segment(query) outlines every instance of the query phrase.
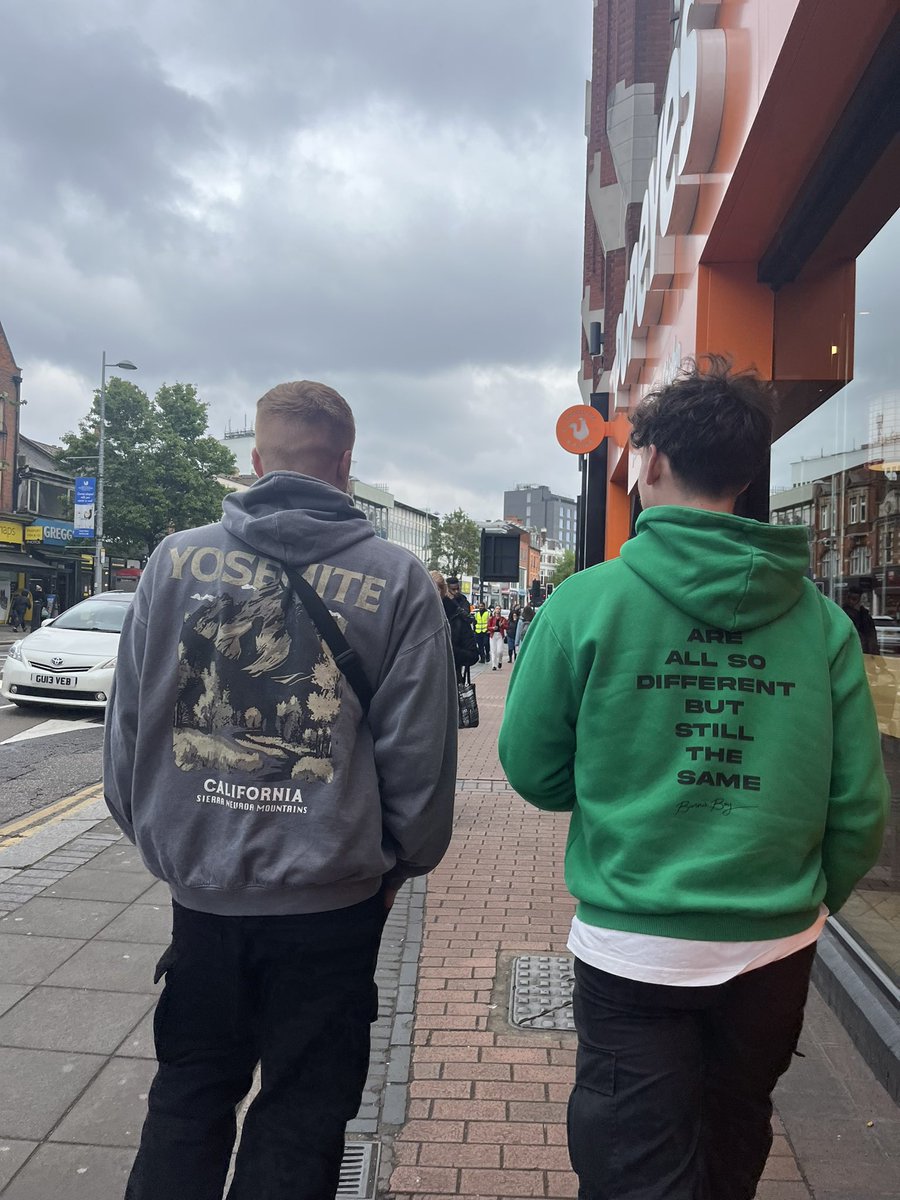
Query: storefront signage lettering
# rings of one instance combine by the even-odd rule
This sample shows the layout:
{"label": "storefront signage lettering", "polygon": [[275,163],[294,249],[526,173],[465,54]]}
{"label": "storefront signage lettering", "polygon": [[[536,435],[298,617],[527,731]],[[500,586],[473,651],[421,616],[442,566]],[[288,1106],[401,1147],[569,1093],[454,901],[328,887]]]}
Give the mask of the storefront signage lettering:
{"label": "storefront signage lettering", "polygon": [[39,522],[25,529],[25,540],[29,542],[41,542],[48,545],[67,545],[72,542],[74,536],[72,523],[66,522]]}
{"label": "storefront signage lettering", "polygon": [[23,543],[23,527],[21,524],[7,521],[0,521],[0,543],[10,543],[19,545]]}
{"label": "storefront signage lettering", "polygon": [[611,386],[612,391],[627,390],[637,379],[646,356],[646,330],[659,322],[665,290],[673,282],[675,236],[691,232],[701,176],[711,168],[718,141],[724,105],[726,55],[724,31],[714,27],[719,0],[684,0],[658,125],[656,152],[642,204],[638,238],[631,255],[623,305],[616,327],[616,347]]}

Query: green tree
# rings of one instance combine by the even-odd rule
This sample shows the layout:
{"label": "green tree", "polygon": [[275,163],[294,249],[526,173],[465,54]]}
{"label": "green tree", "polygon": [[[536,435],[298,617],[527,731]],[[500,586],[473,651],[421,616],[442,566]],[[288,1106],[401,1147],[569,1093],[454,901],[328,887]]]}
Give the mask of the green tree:
{"label": "green tree", "polygon": [[[235,473],[234,455],[207,433],[207,406],[198,396],[193,384],[162,385],[152,400],[135,384],[114,376],[107,383],[104,482],[104,541],[110,551],[135,558],[149,554],[168,532],[217,521],[226,490],[215,478]],[[96,474],[99,421],[99,392],[95,392],[93,406],[76,431],[62,436],[61,458],[84,474]]]}
{"label": "green tree", "polygon": [[429,569],[442,571],[446,576],[476,575],[479,569],[480,555],[480,527],[461,509],[457,509],[443,517],[435,526],[430,547]]}
{"label": "green tree", "polygon": [[555,588],[575,572],[575,554],[573,550],[567,548],[556,566],[551,577],[551,582]]}

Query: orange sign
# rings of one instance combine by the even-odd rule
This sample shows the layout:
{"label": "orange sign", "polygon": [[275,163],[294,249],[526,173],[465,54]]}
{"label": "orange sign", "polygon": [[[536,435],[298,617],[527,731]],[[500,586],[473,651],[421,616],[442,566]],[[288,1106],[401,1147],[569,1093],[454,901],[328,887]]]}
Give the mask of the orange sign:
{"label": "orange sign", "polygon": [[556,427],[556,436],[559,443],[564,450],[574,454],[584,454],[595,450],[608,435],[607,423],[596,409],[586,405],[575,405],[565,410],[558,419]]}

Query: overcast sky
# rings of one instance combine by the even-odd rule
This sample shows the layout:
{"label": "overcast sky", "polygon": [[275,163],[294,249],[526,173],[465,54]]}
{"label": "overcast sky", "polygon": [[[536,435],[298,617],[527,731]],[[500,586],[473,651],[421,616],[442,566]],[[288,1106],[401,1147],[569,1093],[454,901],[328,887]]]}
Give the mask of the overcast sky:
{"label": "overcast sky", "polygon": [[[319,378],[340,388],[355,410],[359,432],[353,470],[363,481],[390,485],[400,500],[445,512],[460,505],[478,519],[502,516],[502,491],[520,482],[544,483],[569,496],[580,487],[575,460],[554,443],[556,416],[581,398],[578,391],[585,157],[584,84],[590,70],[591,0],[457,0],[452,4],[385,0],[44,0],[4,6],[4,66],[0,76],[0,317],[24,376],[23,432],[53,442],[86,414],[99,379],[101,351],[139,364],[135,382],[152,394],[162,382],[193,382],[209,405],[211,433],[244,426],[261,392],[285,378]],[[871,402],[900,401],[896,311],[900,226],[897,217],[859,262],[856,381],[774,449],[773,483],[789,483],[791,460],[865,440]]]}
{"label": "overcast sky", "polygon": [[459,504],[477,518],[502,516],[502,491],[518,482],[543,483],[572,496],[579,486],[575,459],[555,447],[554,426],[561,409],[578,402],[585,153],[584,84],[589,73],[592,7],[589,0],[454,0],[453,4],[424,4],[419,0],[104,0],[44,0],[4,7],[4,67],[0,75],[0,149],[4,166],[0,205],[0,317],[24,377],[23,432],[49,442],[75,426],[99,383],[101,350],[140,365],[133,380],[152,395],[161,382],[194,382],[209,405],[211,433],[242,426],[263,390],[285,378],[319,378],[339,388],[354,408],[359,429],[354,472],[369,483],[387,483],[405,501],[445,512]]}

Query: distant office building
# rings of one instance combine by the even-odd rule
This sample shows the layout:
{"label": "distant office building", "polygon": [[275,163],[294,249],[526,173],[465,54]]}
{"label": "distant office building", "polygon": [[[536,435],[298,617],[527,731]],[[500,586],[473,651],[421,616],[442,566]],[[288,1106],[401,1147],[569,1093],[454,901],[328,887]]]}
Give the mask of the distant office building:
{"label": "distant office building", "polygon": [[251,459],[251,452],[255,444],[255,430],[252,423],[245,422],[244,426],[239,429],[232,429],[230,422],[222,438],[216,439],[234,455],[237,465],[237,474],[242,475],[251,475],[253,471]]}
{"label": "distant office building", "polygon": [[533,529],[545,533],[547,538],[558,541],[564,549],[575,549],[577,533],[577,503],[575,499],[554,494],[546,485],[520,485],[504,493],[504,519],[514,521],[528,529]]}
{"label": "distant office building", "polygon": [[[416,555],[423,563],[427,562],[432,530],[438,519],[435,515],[400,502],[385,487],[367,484],[351,477],[350,492],[357,507],[363,511],[373,526],[378,536],[402,546]],[[242,429],[232,429],[230,425],[219,442],[234,454],[238,470],[237,489],[252,484],[254,477],[250,454],[255,444],[255,428],[246,422]],[[221,480],[228,487],[228,480]]]}
{"label": "distant office building", "polygon": [[350,489],[355,505],[363,511],[373,526],[377,535],[409,550],[423,562],[427,564],[432,532],[438,521],[436,514],[401,503],[384,487],[365,483],[355,478],[350,479]]}

